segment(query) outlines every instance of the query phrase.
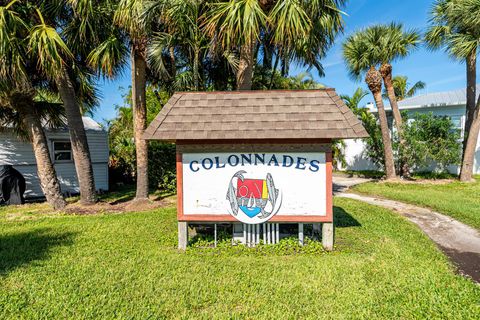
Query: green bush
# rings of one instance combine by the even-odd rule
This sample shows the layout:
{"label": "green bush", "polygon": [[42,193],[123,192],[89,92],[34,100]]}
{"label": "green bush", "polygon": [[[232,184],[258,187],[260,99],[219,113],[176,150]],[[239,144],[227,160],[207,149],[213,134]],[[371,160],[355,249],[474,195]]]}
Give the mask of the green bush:
{"label": "green bush", "polygon": [[156,140],[149,143],[148,158],[148,164],[149,184],[152,189],[158,190],[170,193],[176,191],[176,149],[174,144],[157,142]]}
{"label": "green bush", "polygon": [[460,133],[454,126],[450,118],[445,116],[435,116],[431,113],[423,114],[416,113],[411,121],[408,121],[404,126],[404,130],[403,134],[406,144],[403,150],[399,150],[409,166],[413,171],[418,171],[423,170],[432,163],[436,165],[433,171],[438,172],[447,172],[447,166],[452,165],[459,164],[461,155],[461,146],[459,142],[460,137]]}
{"label": "green bush", "polygon": [[[110,173],[110,183],[115,184],[119,183],[126,184],[135,183],[136,165],[135,145],[133,135],[133,113],[131,105],[131,89],[125,94],[123,95],[124,103],[120,106],[116,106],[117,114],[116,118],[110,121],[109,126],[109,135],[110,157],[109,165]],[[175,165],[175,145],[170,143],[164,143],[156,141],[149,142],[148,159],[148,165],[149,185],[152,190],[158,190],[168,192],[174,192],[176,188]],[[153,85],[149,85],[146,92],[147,114],[147,122],[150,123],[158,114],[170,96],[166,91],[159,91],[157,87]]]}
{"label": "green bush", "polygon": [[[403,128],[403,135],[406,143],[404,147],[400,146],[398,134],[395,130],[392,136],[392,146],[395,159],[396,169],[399,170],[403,165],[402,161],[406,161],[411,171],[425,171],[429,165],[434,165],[433,172],[447,172],[447,166],[459,164],[461,155],[460,132],[455,128],[453,123],[449,117],[445,116],[436,116],[431,113],[424,114],[416,113],[409,121],[405,121]],[[369,159],[379,167],[383,169],[384,161],[383,146],[381,132],[376,117],[367,111],[363,111],[359,116],[370,137],[365,139],[366,145],[366,154]],[[408,120],[408,114],[403,112],[403,118]]]}

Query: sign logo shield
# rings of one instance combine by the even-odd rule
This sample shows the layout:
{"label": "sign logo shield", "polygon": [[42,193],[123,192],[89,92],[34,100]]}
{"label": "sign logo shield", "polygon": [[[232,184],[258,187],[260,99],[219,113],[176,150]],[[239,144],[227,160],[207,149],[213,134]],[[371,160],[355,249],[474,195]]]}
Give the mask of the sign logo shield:
{"label": "sign logo shield", "polygon": [[261,223],[267,221],[277,213],[281,205],[279,189],[276,189],[272,175],[269,172],[264,179],[245,178],[246,171],[242,170],[235,173],[231,179],[227,193],[227,199],[230,204],[231,214],[240,221],[245,223],[252,224]]}

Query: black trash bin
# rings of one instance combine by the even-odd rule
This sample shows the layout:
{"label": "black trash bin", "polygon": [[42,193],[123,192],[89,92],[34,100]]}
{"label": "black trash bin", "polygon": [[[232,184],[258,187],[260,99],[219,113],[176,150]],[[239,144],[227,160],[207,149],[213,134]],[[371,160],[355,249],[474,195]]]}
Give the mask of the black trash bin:
{"label": "black trash bin", "polygon": [[24,195],[26,188],[26,184],[25,179],[21,173],[15,169],[10,165],[0,165],[0,205],[16,205],[25,203]]}

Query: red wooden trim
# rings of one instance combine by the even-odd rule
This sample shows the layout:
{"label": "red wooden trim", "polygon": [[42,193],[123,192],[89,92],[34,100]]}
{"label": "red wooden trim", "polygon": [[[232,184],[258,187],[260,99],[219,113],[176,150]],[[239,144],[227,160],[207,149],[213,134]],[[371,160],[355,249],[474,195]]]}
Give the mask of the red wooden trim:
{"label": "red wooden trim", "polygon": [[[241,222],[230,215],[200,214],[191,214],[187,215],[178,216],[178,221],[186,221],[211,222]],[[312,222],[310,223],[319,222],[331,222],[331,220],[328,216],[322,216],[290,215],[277,215],[273,217],[267,222],[306,222],[304,223]]]}
{"label": "red wooden trim", "polygon": [[181,221],[180,220],[183,215],[183,168],[182,154],[177,152],[176,155],[176,160],[177,182],[177,220]]}
{"label": "red wooden trim", "polygon": [[327,216],[329,219],[328,223],[329,222],[333,222],[333,181],[332,176],[333,172],[332,159],[332,151],[328,151],[330,152],[326,152],[326,210]]}
{"label": "red wooden trim", "polygon": [[290,139],[220,139],[210,140],[206,139],[192,140],[177,140],[175,143],[179,145],[200,144],[277,144],[281,145],[286,144],[327,144],[332,142],[332,139],[297,139],[294,138]]}

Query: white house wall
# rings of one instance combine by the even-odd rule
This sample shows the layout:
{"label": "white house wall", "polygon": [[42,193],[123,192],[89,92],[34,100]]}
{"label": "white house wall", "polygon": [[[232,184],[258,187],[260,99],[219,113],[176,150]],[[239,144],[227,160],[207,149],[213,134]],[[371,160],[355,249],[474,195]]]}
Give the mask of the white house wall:
{"label": "white house wall", "polygon": [[[27,186],[26,197],[39,197],[43,196],[38,177],[35,158],[31,144],[27,142],[22,142],[9,133],[0,133],[0,165],[9,164],[23,174],[26,180]],[[107,133],[103,131],[99,131],[87,130],[87,137],[92,161],[96,190],[108,190],[108,158],[109,154]],[[79,192],[78,181],[73,161],[53,163],[61,186],[62,192],[67,194]],[[67,131],[47,131],[46,135],[51,151],[52,145],[52,141],[57,140],[69,141],[69,135]]]}
{"label": "white house wall", "polygon": [[359,171],[364,170],[378,170],[378,167],[371,161],[367,157],[365,153],[366,145],[363,139],[344,139],[345,144],[344,153],[347,166],[340,169],[347,170]]}

